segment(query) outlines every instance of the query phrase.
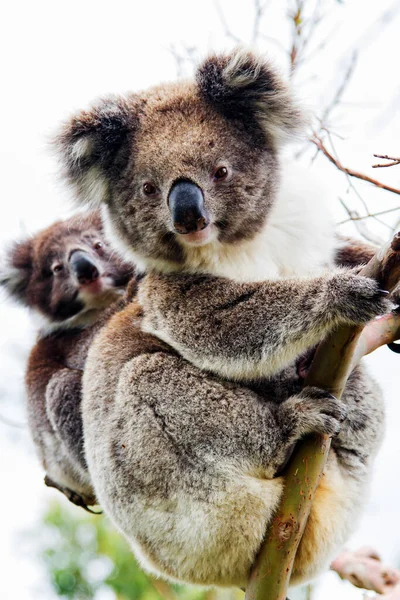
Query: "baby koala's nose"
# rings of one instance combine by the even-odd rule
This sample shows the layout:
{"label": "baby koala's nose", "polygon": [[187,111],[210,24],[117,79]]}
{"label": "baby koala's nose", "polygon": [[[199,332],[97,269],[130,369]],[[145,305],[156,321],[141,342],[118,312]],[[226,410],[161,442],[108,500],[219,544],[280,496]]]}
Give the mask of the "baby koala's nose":
{"label": "baby koala's nose", "polygon": [[194,183],[188,180],[179,180],[172,185],[168,199],[168,203],[174,228],[177,233],[182,234],[186,234],[196,232],[206,228],[210,222],[209,217],[204,205],[204,198],[201,188]]}
{"label": "baby koala's nose", "polygon": [[99,272],[96,265],[89,255],[82,251],[76,249],[71,255],[69,261],[71,268],[80,284],[90,283],[96,280],[99,276]]}

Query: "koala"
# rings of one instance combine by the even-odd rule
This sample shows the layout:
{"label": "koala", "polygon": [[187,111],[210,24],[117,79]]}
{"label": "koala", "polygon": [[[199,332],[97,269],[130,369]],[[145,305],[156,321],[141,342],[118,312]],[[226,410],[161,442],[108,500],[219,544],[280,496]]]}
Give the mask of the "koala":
{"label": "koala", "polygon": [[144,569],[172,580],[207,585],[245,587],[254,559],[282,495],[284,468],[298,439],[315,431],[333,436],[332,448],[295,561],[291,582],[294,586],[315,576],[326,565],[354,528],[364,502],[373,460],[382,436],[384,416],[380,391],[361,365],[353,371],[341,401],[317,388],[301,388],[314,346],[342,323],[362,325],[391,308],[375,281],[358,275],[358,266],[374,255],[374,248],[337,237],[324,199],[307,180],[307,174],[282,162],[282,144],[300,131],[304,120],[293,95],[269,61],[243,49],[210,57],[197,69],[195,80],[162,85],[140,93],[104,99],[66,122],[56,140],[66,178],[84,205],[101,207],[105,228],[113,243],[145,272],[135,299],[106,323],[90,347],[84,375],[82,409],[86,455],[96,494],[107,514],[126,536]]}
{"label": "koala", "polygon": [[97,211],[58,222],[30,238],[15,244],[9,251],[0,274],[0,282],[14,299],[30,309],[38,316],[41,327],[37,342],[30,354],[26,375],[28,421],[40,460],[47,474],[44,482],[62,491],[72,502],[83,507],[94,504],[96,500],[88,472],[84,453],[80,410],[82,373],[88,349],[96,331],[108,315],[109,307],[119,302],[133,273],[133,267],[120,259],[105,241],[101,221]]}

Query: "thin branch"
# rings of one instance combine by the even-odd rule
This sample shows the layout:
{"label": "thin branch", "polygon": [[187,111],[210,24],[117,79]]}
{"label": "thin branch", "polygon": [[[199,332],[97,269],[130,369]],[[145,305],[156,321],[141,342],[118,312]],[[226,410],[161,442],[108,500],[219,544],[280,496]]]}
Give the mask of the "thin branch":
{"label": "thin branch", "polygon": [[261,38],[269,43],[272,43],[277,46],[280,50],[286,54],[287,50],[285,46],[278,40],[273,37],[263,33],[264,32],[259,32],[259,34],[260,38]]}
{"label": "thin branch", "polygon": [[303,16],[302,12],[304,7],[304,0],[296,0],[295,6],[295,10],[291,13],[289,13],[289,17],[291,21],[292,27],[292,39],[291,48],[289,53],[290,67],[290,73],[292,77],[298,65],[301,43],[303,28]]}
{"label": "thin branch", "polygon": [[327,106],[324,111],[320,119],[321,121],[321,126],[325,128],[326,121],[330,115],[334,108],[338,106],[346,89],[347,89],[350,82],[356,66],[358,58],[358,52],[356,49],[352,54],[349,63],[342,80],[336,91],[336,92],[331,101]]}
{"label": "thin branch", "polygon": [[[302,21],[302,25],[299,42],[301,43],[298,54],[298,64],[306,62],[307,59],[305,55],[306,50],[314,36],[319,24],[320,24],[323,19],[322,15],[320,11],[322,3],[322,0],[316,0],[314,6],[311,16],[309,18],[305,18],[304,14],[300,15]],[[302,5],[301,12],[302,14],[305,3],[303,0]]]}
{"label": "thin branch", "polygon": [[226,37],[230,38],[232,40],[237,44],[241,44],[242,40],[232,32],[228,24],[223,10],[220,4],[219,0],[215,0],[214,4],[217,12]]}
{"label": "thin branch", "polygon": [[[372,218],[381,224],[387,227],[390,231],[392,233],[390,226],[376,216],[371,214],[367,204],[355,185],[354,184],[350,176],[346,173],[345,175],[349,186],[363,206],[365,211],[366,211],[367,215],[371,215],[371,219]],[[374,234],[370,231],[365,223],[354,223],[359,232],[368,240],[372,241],[374,237],[376,241],[374,243],[379,246],[383,244],[383,240]],[[334,154],[336,159],[340,162],[337,152],[334,145],[331,132],[326,128],[326,132]]]}
{"label": "thin branch", "polygon": [[312,584],[307,584],[306,589],[306,600],[312,600],[313,592],[313,588]]}
{"label": "thin branch", "polygon": [[340,28],[336,25],[324,38],[321,42],[306,55],[304,57],[303,62],[310,62],[313,58],[321,53],[334,39],[337,35]]}
{"label": "thin branch", "polygon": [[400,226],[400,219],[398,219],[392,228],[392,234],[396,233],[399,230]]}
{"label": "thin branch", "polygon": [[182,44],[182,50],[178,50],[174,44],[171,44],[168,49],[172,55],[176,62],[177,74],[178,78],[181,78],[186,75],[185,64],[188,63],[193,67],[198,62],[197,57],[197,51],[195,47],[188,46]]}
{"label": "thin branch", "polygon": [[251,44],[255,45],[260,37],[260,29],[261,21],[265,13],[268,4],[268,0],[264,0],[262,3],[261,0],[254,0],[254,6],[255,10],[253,26],[253,32],[251,38]]}
{"label": "thin branch", "polygon": [[382,239],[374,233],[370,231],[365,222],[362,221],[357,211],[353,210],[349,208],[341,197],[338,199],[349,216],[349,219],[343,221],[339,223],[339,225],[347,222],[353,222],[355,227],[362,237],[374,244],[378,246],[382,245]]}
{"label": "thin branch", "polygon": [[0,422],[7,426],[20,429],[26,429],[27,425],[27,423],[13,421],[13,420],[7,418],[0,414]]}
{"label": "thin branch", "polygon": [[[400,210],[400,206],[398,206],[393,208],[373,213],[370,213],[366,215],[361,216],[355,211],[349,211],[349,215],[351,212],[350,218],[345,220],[338,223],[339,225],[351,221],[365,220],[366,219],[371,218]],[[344,207],[344,202],[340,197],[339,199]]]}
{"label": "thin branch", "polygon": [[346,174],[350,176],[367,182],[379,188],[390,192],[396,194],[400,195],[400,189],[383,183],[376,179],[372,178],[365,174],[344,166],[339,161],[339,160],[333,157],[331,153],[327,150],[322,141],[315,133],[310,141],[317,146],[318,149],[328,158],[331,163],[335,165],[337,169]]}
{"label": "thin branch", "polygon": [[389,162],[380,164],[380,163],[372,165],[372,168],[381,168],[394,166],[400,164],[400,158],[391,157],[387,155],[383,155],[375,154],[373,156],[377,158],[380,158],[386,160],[391,162]]}
{"label": "thin branch", "polygon": [[150,577],[151,583],[163,600],[178,600],[178,596],[175,592],[171,585],[167,582],[162,580],[163,579],[158,579],[154,577]]}

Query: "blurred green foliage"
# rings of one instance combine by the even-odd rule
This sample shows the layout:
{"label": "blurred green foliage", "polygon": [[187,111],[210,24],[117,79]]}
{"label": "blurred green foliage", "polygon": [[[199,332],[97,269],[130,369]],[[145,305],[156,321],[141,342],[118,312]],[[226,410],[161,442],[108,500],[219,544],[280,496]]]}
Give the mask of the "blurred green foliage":
{"label": "blurred green foliage", "polygon": [[116,531],[105,517],[87,515],[78,509],[70,508],[63,503],[53,502],[43,518],[44,530],[41,526],[41,555],[57,596],[74,600],[95,600],[100,597],[109,600],[242,600],[244,595],[240,590],[206,590],[191,586],[173,585],[146,575],[137,564],[125,540]]}

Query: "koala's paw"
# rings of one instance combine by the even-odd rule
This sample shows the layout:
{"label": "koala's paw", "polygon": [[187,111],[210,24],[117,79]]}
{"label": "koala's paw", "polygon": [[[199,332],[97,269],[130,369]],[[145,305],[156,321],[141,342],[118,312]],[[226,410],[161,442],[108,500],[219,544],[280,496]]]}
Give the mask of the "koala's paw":
{"label": "koala's paw", "polygon": [[391,296],[391,300],[394,306],[394,312],[399,313],[400,311],[400,286],[399,286],[392,292]]}
{"label": "koala's paw", "polygon": [[316,387],[307,386],[298,394],[289,398],[283,405],[285,409],[290,411],[294,426],[293,435],[296,440],[308,434],[313,433],[326,434],[330,436],[335,436],[340,432],[341,424],[346,418],[347,414],[345,404],[326,391]]}
{"label": "koala's paw", "polygon": [[393,306],[392,302],[388,299],[389,292],[385,290],[380,289],[378,283],[373,279],[359,275],[354,270],[348,271],[343,270],[333,275],[328,284],[327,308],[333,310],[335,316],[347,323],[354,324],[363,324],[390,311]]}

